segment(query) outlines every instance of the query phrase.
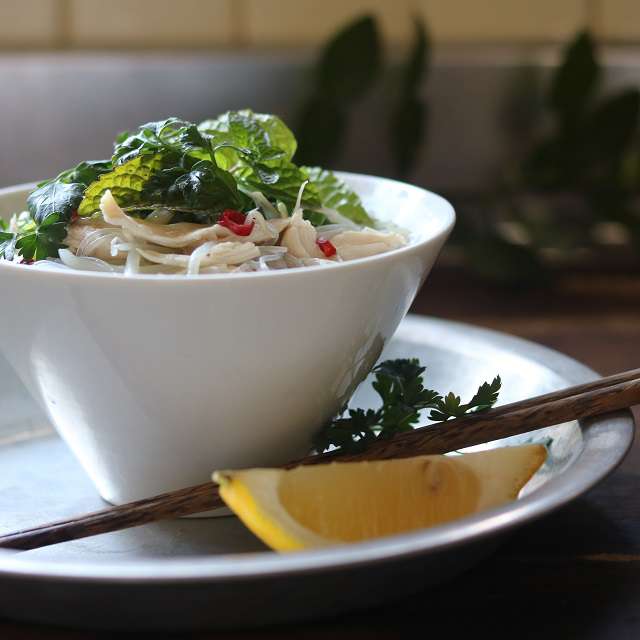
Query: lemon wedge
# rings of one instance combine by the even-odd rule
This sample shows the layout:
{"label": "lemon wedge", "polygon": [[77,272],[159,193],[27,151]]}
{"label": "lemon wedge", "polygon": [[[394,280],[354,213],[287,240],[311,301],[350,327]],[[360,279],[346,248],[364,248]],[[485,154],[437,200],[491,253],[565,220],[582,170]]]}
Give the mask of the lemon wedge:
{"label": "lemon wedge", "polygon": [[262,468],[215,472],[212,479],[219,484],[220,495],[227,505],[256,536],[276,551],[291,551],[364,540],[441,524],[516,499],[520,491],[545,460],[547,451],[541,444],[498,448],[456,456],[434,455],[400,459],[302,466],[290,470]]}

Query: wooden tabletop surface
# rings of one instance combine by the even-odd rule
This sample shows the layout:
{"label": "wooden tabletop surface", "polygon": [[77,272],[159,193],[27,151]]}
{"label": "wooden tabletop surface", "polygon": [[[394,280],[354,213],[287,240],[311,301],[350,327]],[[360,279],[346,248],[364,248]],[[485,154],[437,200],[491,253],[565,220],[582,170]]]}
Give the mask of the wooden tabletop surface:
{"label": "wooden tabletop surface", "polygon": [[[270,629],[218,633],[178,634],[165,637],[205,639],[394,638],[416,634],[434,637],[482,630],[495,638],[553,638],[589,640],[638,640],[640,634],[640,445],[636,444],[620,468],[599,486],[569,506],[517,532],[498,552],[454,581],[381,608],[333,619]],[[473,323],[518,335],[555,348],[588,364],[604,375],[640,366],[640,278],[622,274],[608,276],[585,272],[563,276],[555,290],[504,290],[488,286],[453,268],[440,268],[432,276],[415,302],[413,311]],[[118,634],[48,628],[0,620],[0,640],[105,640]],[[158,639],[164,634],[152,633],[147,637]]]}

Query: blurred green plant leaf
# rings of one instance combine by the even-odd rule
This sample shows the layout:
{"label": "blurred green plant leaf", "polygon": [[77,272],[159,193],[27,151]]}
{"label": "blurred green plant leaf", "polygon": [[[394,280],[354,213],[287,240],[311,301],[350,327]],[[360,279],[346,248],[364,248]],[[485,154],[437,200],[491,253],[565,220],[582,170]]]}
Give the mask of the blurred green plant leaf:
{"label": "blurred green plant leaf", "polygon": [[465,256],[468,264],[476,273],[485,278],[506,286],[529,286],[545,283],[546,276],[543,266],[533,249],[510,243],[496,235],[491,234],[468,240],[465,246]]}
{"label": "blurred green plant leaf", "polygon": [[595,46],[592,38],[588,32],[580,32],[569,44],[565,50],[564,59],[553,75],[551,83],[549,98],[550,105],[560,119],[564,127],[569,128],[574,127],[586,108],[589,100],[595,91],[600,74],[600,67],[595,56]]}
{"label": "blurred green plant leaf", "polygon": [[375,19],[372,15],[366,15],[357,19],[338,32],[322,51],[318,68],[318,81],[320,93],[333,98],[338,104],[357,100],[368,90],[375,81],[380,71],[382,55],[382,48]]}
{"label": "blurred green plant leaf", "polygon": [[372,87],[380,74],[382,61],[382,46],[374,16],[366,15],[358,18],[341,29],[326,45],[321,53],[315,74],[316,84],[311,97],[305,102],[297,119],[296,133],[299,149],[297,157],[299,162],[309,165],[326,165],[335,166],[336,159],[342,148],[347,127],[349,108]]}
{"label": "blurred green plant leaf", "polygon": [[402,73],[399,100],[392,110],[390,124],[390,145],[397,172],[400,177],[406,177],[414,166],[420,149],[423,144],[426,130],[428,113],[426,105],[420,96],[420,89],[427,70],[429,51],[429,43],[426,29],[423,21],[416,17],[414,21],[414,42],[408,59]]}
{"label": "blurred green plant leaf", "polygon": [[430,53],[430,44],[425,23],[420,17],[415,16],[413,20],[414,36],[413,45],[405,68],[403,93],[415,94],[426,75]]}
{"label": "blurred green plant leaf", "polygon": [[402,178],[407,177],[415,165],[420,150],[422,146],[427,128],[428,110],[423,101],[413,96],[405,99],[392,114],[390,143],[397,173]]}
{"label": "blurred green plant leaf", "polygon": [[621,163],[623,154],[633,141],[638,126],[640,111],[640,92],[636,89],[628,89],[608,98],[600,103],[590,116],[585,128],[584,140],[589,144],[591,154],[601,161],[613,161]]}
{"label": "blurred green plant leaf", "polygon": [[347,126],[347,119],[346,110],[338,107],[331,100],[318,96],[310,99],[304,106],[299,117],[297,131],[298,148],[297,161],[303,164],[312,165],[335,166],[335,159],[338,155],[342,146]]}

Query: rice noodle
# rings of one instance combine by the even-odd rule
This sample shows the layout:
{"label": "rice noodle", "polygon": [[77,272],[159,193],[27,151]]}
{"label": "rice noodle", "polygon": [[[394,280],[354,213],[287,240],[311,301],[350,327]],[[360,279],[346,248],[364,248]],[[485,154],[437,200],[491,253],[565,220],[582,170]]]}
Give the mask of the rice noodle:
{"label": "rice noodle", "polygon": [[[200,274],[239,272],[266,272],[274,270],[327,265],[342,261],[389,251],[406,243],[406,238],[396,233],[387,233],[359,226],[333,209],[322,208],[318,210],[327,216],[329,223],[316,227],[303,217],[302,202],[307,181],[298,190],[296,201],[290,216],[285,205],[279,201],[275,207],[263,194],[256,192],[249,194],[256,204],[255,208],[245,214],[244,222],[250,225],[248,235],[239,235],[226,225],[216,224],[170,223],[173,213],[160,207],[142,219],[126,213],[118,204],[109,191],[104,192],[100,205],[104,221],[97,217],[79,220],[71,224],[65,241],[69,248],[60,250],[60,261],[46,262],[42,268],[84,270],[123,273],[128,276],[136,274],[162,274],[196,276]],[[328,258],[318,244],[318,240],[328,240],[337,251]]]}
{"label": "rice noodle", "polygon": [[188,261],[187,270],[187,275],[194,275],[198,274],[202,260],[210,250],[214,248],[215,244],[211,242],[207,242],[202,245],[193,251]]}
{"label": "rice noodle", "polygon": [[132,275],[139,272],[140,262],[140,255],[133,246],[127,253],[127,258],[125,264],[124,271],[125,275]]}
{"label": "rice noodle", "polygon": [[[111,244],[120,237],[120,233],[112,228],[98,228],[86,234],[78,246],[76,251],[76,255],[81,256],[90,256],[97,244],[106,240],[110,240]],[[114,257],[118,254],[112,254]]]}
{"label": "rice noodle", "polygon": [[62,263],[71,268],[80,270],[91,271],[116,272],[117,270],[114,266],[100,259],[91,257],[77,256],[67,249],[60,249],[59,252],[60,259]]}
{"label": "rice noodle", "polygon": [[301,185],[298,191],[297,197],[293,211],[292,215],[298,211],[302,211],[301,203],[302,205],[302,199],[304,190],[309,181],[305,180]]}

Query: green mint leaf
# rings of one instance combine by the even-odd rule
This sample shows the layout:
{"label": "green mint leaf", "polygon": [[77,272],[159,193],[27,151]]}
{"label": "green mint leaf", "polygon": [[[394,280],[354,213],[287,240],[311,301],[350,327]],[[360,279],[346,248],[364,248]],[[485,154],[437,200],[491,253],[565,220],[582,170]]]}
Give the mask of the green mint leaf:
{"label": "green mint leaf", "polygon": [[199,131],[209,138],[214,148],[220,145],[229,145],[229,148],[220,148],[215,153],[219,166],[229,169],[242,159],[238,149],[244,150],[244,154],[252,157],[256,161],[277,163],[282,159],[291,161],[298,145],[294,135],[281,119],[274,115],[257,113],[247,109],[239,111],[229,111],[215,119],[203,121],[198,127]]}
{"label": "green mint leaf", "polygon": [[[291,161],[297,145],[295,138],[292,133],[277,116],[255,113],[249,110],[227,112],[215,119],[203,122],[199,127],[200,131],[209,138],[217,165],[231,172],[238,183],[239,188],[246,193],[259,191],[274,204],[279,201],[285,204],[290,212],[293,209],[301,186],[307,179],[307,174]],[[303,206],[307,208],[319,207],[320,203],[316,188],[308,185],[303,194]]]}
{"label": "green mint leaf", "polygon": [[207,222],[211,223],[218,219],[220,213],[225,209],[247,209],[248,202],[244,195],[238,191],[236,181],[230,173],[218,167],[209,161],[202,160],[189,167],[177,166],[162,170],[153,175],[143,189],[138,206],[143,203],[149,208],[161,205],[166,208],[189,212],[207,212]]}
{"label": "green mint leaf", "polygon": [[[237,180],[240,188],[246,192],[252,192],[259,191],[273,203],[279,201],[284,202],[290,214],[295,205],[301,185],[308,179],[306,173],[290,161],[282,160],[278,167],[276,179],[266,182],[259,172],[260,163],[256,163],[253,167],[247,165],[235,171],[234,176]],[[314,184],[308,183],[303,191],[302,204],[303,208],[311,210],[320,207],[320,200],[317,188]]]}
{"label": "green mint leaf", "polygon": [[136,205],[142,201],[142,193],[152,175],[161,170],[163,166],[163,157],[160,153],[153,155],[140,155],[115,167],[112,171],[103,174],[88,186],[78,209],[78,215],[83,216],[89,216],[99,211],[100,199],[106,190],[110,190],[120,206],[127,207]]}

